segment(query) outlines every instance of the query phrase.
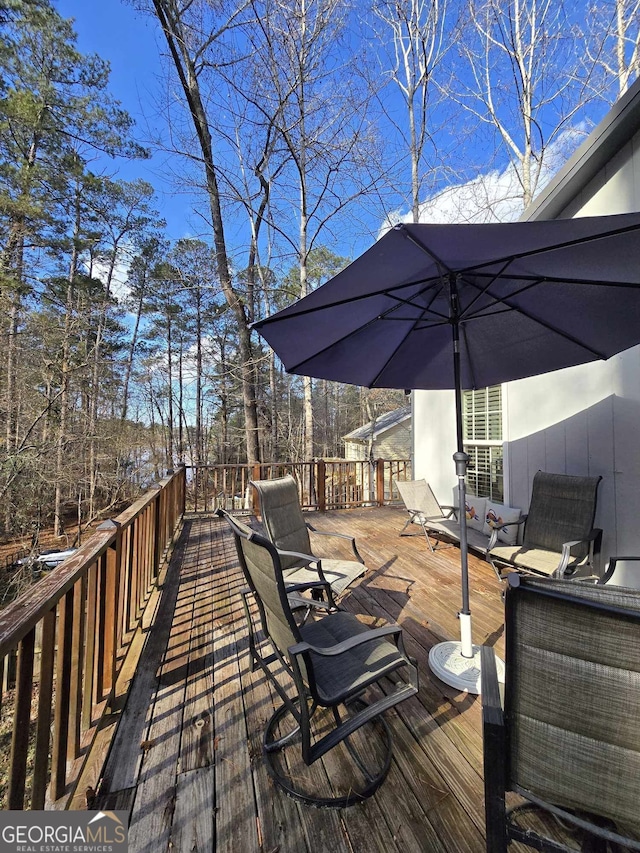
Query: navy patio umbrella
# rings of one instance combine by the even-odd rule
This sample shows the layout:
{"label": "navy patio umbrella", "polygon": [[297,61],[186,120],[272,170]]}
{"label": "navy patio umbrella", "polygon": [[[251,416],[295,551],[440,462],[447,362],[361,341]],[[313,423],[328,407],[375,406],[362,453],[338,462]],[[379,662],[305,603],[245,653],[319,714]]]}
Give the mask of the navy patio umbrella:
{"label": "navy patio umbrella", "polygon": [[[485,224],[404,224],[396,226],[344,270],[309,295],[273,315],[253,325],[276,352],[288,372],[364,386],[409,389],[454,389],[456,393],[457,463],[460,507],[464,507],[464,462],[462,426],[462,392],[609,357],[640,342],[640,213],[607,216],[545,221]],[[446,644],[434,659],[447,660],[442,672],[436,663],[433,670],[450,683],[478,692],[478,650],[471,643],[465,512],[460,512],[462,581],[461,644]]]}

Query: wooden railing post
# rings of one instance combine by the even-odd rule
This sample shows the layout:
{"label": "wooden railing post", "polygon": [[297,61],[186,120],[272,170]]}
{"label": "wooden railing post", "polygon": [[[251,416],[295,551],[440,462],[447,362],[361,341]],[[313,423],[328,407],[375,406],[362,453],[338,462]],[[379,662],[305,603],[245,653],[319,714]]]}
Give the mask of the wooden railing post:
{"label": "wooden railing post", "polygon": [[161,542],[162,518],[161,512],[163,495],[162,494],[163,489],[161,483],[156,483],[151,488],[157,490],[157,496],[154,502],[153,519],[153,563],[151,569],[152,576],[155,580],[158,574],[160,564],[162,543]]}
{"label": "wooden railing post", "polygon": [[322,512],[326,512],[326,464],[323,458],[316,462],[317,470],[317,474],[316,478],[317,486],[317,492],[318,510]]}
{"label": "wooden railing post", "polygon": [[177,486],[177,493],[175,497],[176,503],[175,510],[178,516],[184,515],[186,508],[186,463],[181,462],[177,464],[179,478]]}
{"label": "wooden railing post", "polygon": [[[258,508],[257,503],[257,496],[254,488],[250,488],[250,508],[251,512],[255,513]],[[251,466],[251,480],[257,480],[261,479],[261,465],[258,463]]]}
{"label": "wooden railing post", "polygon": [[[102,639],[99,648],[100,661],[99,666],[101,678],[99,686],[99,699],[104,698],[114,687],[116,676],[117,644],[119,608],[120,537],[117,536],[100,560],[102,589],[104,602],[101,615],[103,620],[101,635]],[[112,519],[104,522],[98,526],[97,530],[118,531],[120,527],[119,523]]]}
{"label": "wooden railing post", "polygon": [[378,506],[384,506],[385,498],[385,463],[383,459],[377,459],[375,462],[376,490],[376,501]]}
{"label": "wooden railing post", "polygon": [[51,796],[55,801],[65,793],[67,754],[68,748],[70,697],[69,689],[71,673],[74,587],[73,587],[60,599],[57,644],[56,677],[56,697],[51,766]]}

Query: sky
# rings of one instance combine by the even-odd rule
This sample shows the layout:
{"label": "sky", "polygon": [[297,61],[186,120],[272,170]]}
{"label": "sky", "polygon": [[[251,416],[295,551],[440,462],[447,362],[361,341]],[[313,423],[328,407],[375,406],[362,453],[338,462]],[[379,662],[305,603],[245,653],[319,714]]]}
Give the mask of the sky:
{"label": "sky", "polygon": [[[150,18],[140,14],[122,0],[55,0],[56,7],[63,17],[75,19],[74,27],[78,35],[78,49],[85,54],[95,53],[111,64],[109,91],[122,105],[136,122],[136,139],[143,144],[147,143],[149,130],[160,125],[156,104],[163,72],[160,56],[159,32]],[[158,198],[159,213],[167,220],[168,237],[174,239],[190,235],[191,205],[189,197],[177,192],[170,179],[171,169],[165,155],[155,152],[150,160],[126,162],[120,159],[117,164],[118,177],[127,180],[144,179],[155,187]],[[110,170],[114,168],[114,161],[108,161],[106,167]]]}
{"label": "sky", "polygon": [[[81,53],[96,53],[111,64],[109,91],[119,101],[136,122],[138,141],[145,145],[164,124],[157,105],[166,87],[166,70],[160,54],[167,47],[153,17],[136,12],[126,0],[53,0],[63,17],[74,19]],[[503,219],[513,219],[519,212],[509,189],[515,182],[514,170],[503,164],[502,168],[445,189],[423,203],[421,213],[423,221],[454,221],[490,218],[485,203],[487,197],[506,197],[507,201],[492,211]],[[155,187],[160,215],[167,221],[167,235],[172,241],[187,236],[203,236],[202,221],[193,214],[194,199],[185,188],[185,181],[180,184],[172,180],[173,170],[171,156],[156,151],[149,161],[117,162],[118,177],[127,180],[143,178]],[[377,219],[371,226],[348,238],[356,242],[337,247],[338,254],[354,256],[367,249],[376,230],[384,231],[388,224]],[[551,157],[547,177],[561,164],[579,140],[568,146],[574,126],[556,142],[557,157]],[[405,210],[389,216],[389,221],[406,218]],[[174,155],[175,171],[182,169],[182,158]],[[465,158],[464,149],[458,149],[455,156]],[[595,107],[593,120],[604,107]],[[107,168],[113,170],[113,160]]]}

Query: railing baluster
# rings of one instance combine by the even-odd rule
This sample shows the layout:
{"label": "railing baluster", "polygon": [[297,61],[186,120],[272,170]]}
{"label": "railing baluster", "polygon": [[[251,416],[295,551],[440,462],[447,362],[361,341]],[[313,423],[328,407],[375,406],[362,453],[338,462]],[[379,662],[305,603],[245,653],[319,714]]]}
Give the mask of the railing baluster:
{"label": "railing baluster", "polygon": [[97,580],[98,596],[96,612],[95,649],[96,660],[95,665],[96,689],[96,700],[98,704],[104,700],[105,664],[105,656],[104,652],[106,624],[106,557],[103,553],[97,561]]}
{"label": "railing baluster", "polygon": [[112,689],[115,683],[116,674],[117,644],[116,616],[117,608],[117,572],[116,551],[115,547],[109,547],[104,556],[105,569],[104,569],[106,606],[104,612],[104,645],[102,651],[104,663],[103,670],[102,693],[106,696]]}
{"label": "railing baluster", "polygon": [[20,642],[18,654],[15,706],[10,765],[10,777],[8,797],[8,809],[23,809],[26,778],[26,769],[31,717],[35,642],[35,628],[32,628]]}
{"label": "railing baluster", "polygon": [[69,689],[69,727],[68,760],[74,760],[79,754],[80,746],[82,696],[82,679],[81,664],[84,648],[85,618],[86,588],[86,575],[76,582],[74,589],[72,627],[70,684]]}
{"label": "railing baluster", "polygon": [[93,705],[97,704],[96,687],[97,682],[96,671],[97,619],[97,564],[93,564],[88,571],[87,582],[87,599],[86,608],[87,614],[85,652],[83,668],[84,672],[82,713],[82,726],[84,730],[90,729],[93,719]]}
{"label": "railing baluster", "polygon": [[71,657],[73,618],[73,609],[74,587],[60,600],[57,638],[56,687],[51,782],[52,799],[57,799],[65,793],[68,737],[69,733],[69,695],[71,671]]}
{"label": "railing baluster", "polygon": [[49,749],[51,734],[51,725],[54,669],[55,663],[55,646],[56,612],[53,608],[44,617],[42,624],[42,631],[39,680],[38,689],[38,703],[31,805],[31,809],[43,809],[49,772]]}

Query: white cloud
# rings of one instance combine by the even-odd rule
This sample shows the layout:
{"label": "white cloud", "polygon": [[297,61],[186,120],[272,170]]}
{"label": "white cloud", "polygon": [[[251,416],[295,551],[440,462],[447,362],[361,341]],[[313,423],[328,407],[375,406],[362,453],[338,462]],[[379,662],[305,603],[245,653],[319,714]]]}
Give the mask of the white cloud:
{"label": "white cloud", "polygon": [[[111,293],[120,303],[128,297],[130,291],[127,283],[129,264],[129,258],[125,259],[121,259],[116,262],[111,281]],[[101,281],[106,285],[108,279],[109,267],[109,263],[98,259],[93,261],[91,269],[91,273],[93,277]]]}
{"label": "white cloud", "polygon": [[[419,221],[423,223],[474,223],[515,221],[522,213],[522,189],[514,164],[509,164],[505,169],[486,172],[464,183],[452,185],[425,200],[420,206]],[[539,192],[566,161],[586,135],[587,129],[583,123],[565,130],[546,151],[538,185]],[[379,236],[395,224],[412,221],[411,214],[394,211],[383,224]]]}

